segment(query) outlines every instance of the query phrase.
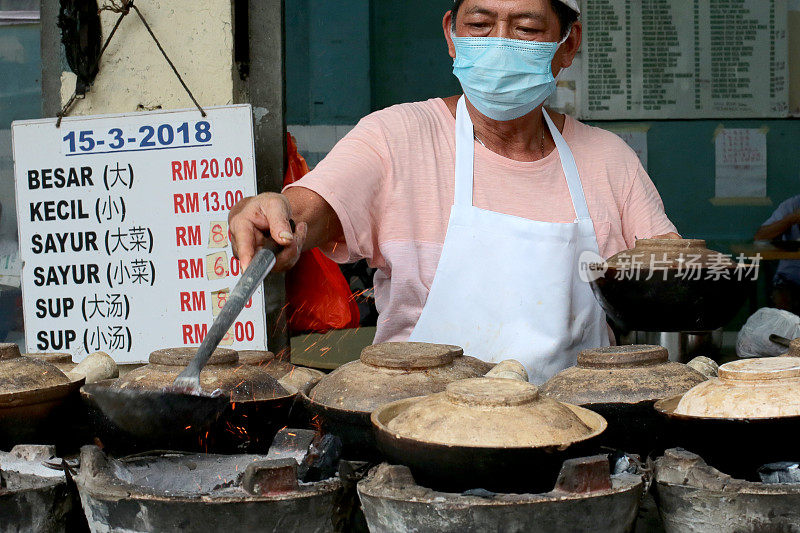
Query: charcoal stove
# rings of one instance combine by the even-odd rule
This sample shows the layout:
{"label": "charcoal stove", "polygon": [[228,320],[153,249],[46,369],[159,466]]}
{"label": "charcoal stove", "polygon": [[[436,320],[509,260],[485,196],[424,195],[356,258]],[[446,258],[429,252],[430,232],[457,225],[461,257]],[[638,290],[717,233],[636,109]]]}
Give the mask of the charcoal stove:
{"label": "charcoal stove", "polygon": [[68,483],[63,471],[45,466],[43,462],[61,463],[55,457],[55,450],[54,446],[36,445],[17,445],[9,452],[0,452],[0,531],[43,532],[78,531],[82,517],[76,495]]}
{"label": "charcoal stove", "polygon": [[263,455],[216,455],[167,453],[135,456],[117,460],[108,456],[95,446],[82,447],[80,473],[76,478],[82,504],[91,532],[123,531],[127,532],[179,531],[186,532],[231,531],[289,531],[322,532],[333,531],[335,502],[341,491],[341,482],[335,477],[312,483],[298,482],[297,463],[293,458],[271,459]]}
{"label": "charcoal stove", "polygon": [[370,531],[374,533],[399,533],[411,531],[422,533],[495,531],[500,532],[524,531],[528,532],[579,531],[627,532],[633,530],[645,484],[642,475],[627,473],[610,475],[608,459],[604,456],[566,460],[556,485],[552,491],[540,494],[494,494],[479,489],[460,494],[436,491],[417,484],[408,468],[384,463],[374,468],[358,485],[358,491]]}
{"label": "charcoal stove", "polygon": [[769,484],[736,479],[710,466],[699,455],[680,449],[669,449],[657,460],[654,487],[657,504],[667,533],[721,533],[725,532],[752,533],[768,531],[781,532],[800,532],[800,484]]}

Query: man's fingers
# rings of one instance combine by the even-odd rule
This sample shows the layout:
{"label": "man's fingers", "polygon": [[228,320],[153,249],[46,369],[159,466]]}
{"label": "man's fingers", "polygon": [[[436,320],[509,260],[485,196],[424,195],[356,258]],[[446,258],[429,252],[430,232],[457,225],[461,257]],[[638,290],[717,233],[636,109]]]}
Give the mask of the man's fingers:
{"label": "man's fingers", "polygon": [[265,202],[257,204],[261,210],[261,214],[266,220],[270,235],[280,245],[286,246],[293,242],[294,237],[289,220],[291,217],[291,210],[287,199],[281,195],[270,195]]}

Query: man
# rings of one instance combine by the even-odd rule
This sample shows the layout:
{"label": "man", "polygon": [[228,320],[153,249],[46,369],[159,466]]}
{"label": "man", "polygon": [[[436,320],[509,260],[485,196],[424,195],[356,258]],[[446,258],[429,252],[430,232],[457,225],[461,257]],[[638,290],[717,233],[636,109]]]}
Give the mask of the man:
{"label": "man", "polygon": [[[755,240],[780,240],[800,242],[800,194],[784,201],[763,224],[755,234]],[[800,315],[800,261],[794,260],[780,260],[776,274],[773,279],[772,300],[775,307]]]}
{"label": "man", "polygon": [[[634,153],[615,135],[553,112],[543,113],[542,102],[555,88],[554,76],[571,64],[582,39],[577,0],[457,0],[443,19],[444,36],[465,95],[393,106],[365,117],[310,174],[280,194],[265,194],[243,201],[229,215],[234,251],[246,266],[267,230],[278,242],[290,247],[279,256],[279,268],[290,268],[300,251],[317,246],[336,261],[349,262],[364,258],[375,268],[375,299],[380,314],[375,342],[411,340],[461,345],[466,353],[494,362],[510,357],[523,361],[533,382],[539,383],[574,363],[578,350],[609,343],[604,315],[590,289],[578,276],[579,255],[588,250],[606,257],[633,246],[635,239],[676,234],[657,192]],[[293,236],[288,221],[291,216],[299,223]]]}

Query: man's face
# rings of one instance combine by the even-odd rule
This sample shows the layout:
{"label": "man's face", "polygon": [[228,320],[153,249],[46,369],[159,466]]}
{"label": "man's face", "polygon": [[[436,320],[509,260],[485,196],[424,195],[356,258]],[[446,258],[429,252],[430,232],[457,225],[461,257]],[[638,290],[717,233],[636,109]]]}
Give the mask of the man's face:
{"label": "man's face", "polygon": [[[552,42],[559,42],[562,37],[559,19],[549,0],[464,0],[456,18],[455,34],[459,37],[499,37],[511,39]],[[576,22],[568,39],[559,49],[553,61],[553,71],[556,76],[561,69],[570,66],[580,44],[581,34],[580,22]],[[448,12],[444,17],[443,26],[451,57],[455,58],[455,49],[451,37],[452,13]]]}

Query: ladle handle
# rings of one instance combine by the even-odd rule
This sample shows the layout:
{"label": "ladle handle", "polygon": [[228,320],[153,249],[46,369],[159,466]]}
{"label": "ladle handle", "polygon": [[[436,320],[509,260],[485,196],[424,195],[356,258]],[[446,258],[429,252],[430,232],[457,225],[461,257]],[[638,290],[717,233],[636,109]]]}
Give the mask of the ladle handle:
{"label": "ladle handle", "polygon": [[[230,293],[224,306],[208,331],[196,353],[194,358],[175,380],[174,386],[180,388],[199,389],[199,375],[215,350],[248,301],[275,265],[276,261],[276,255],[284,248],[267,236],[267,242],[264,247],[256,251],[250,264],[234,288]],[[292,220],[291,225],[294,232],[294,224]]]}
{"label": "ladle handle", "polygon": [[790,340],[784,337],[774,334],[769,335],[769,340],[776,344],[777,344],[786,348],[789,348],[791,344]]}

